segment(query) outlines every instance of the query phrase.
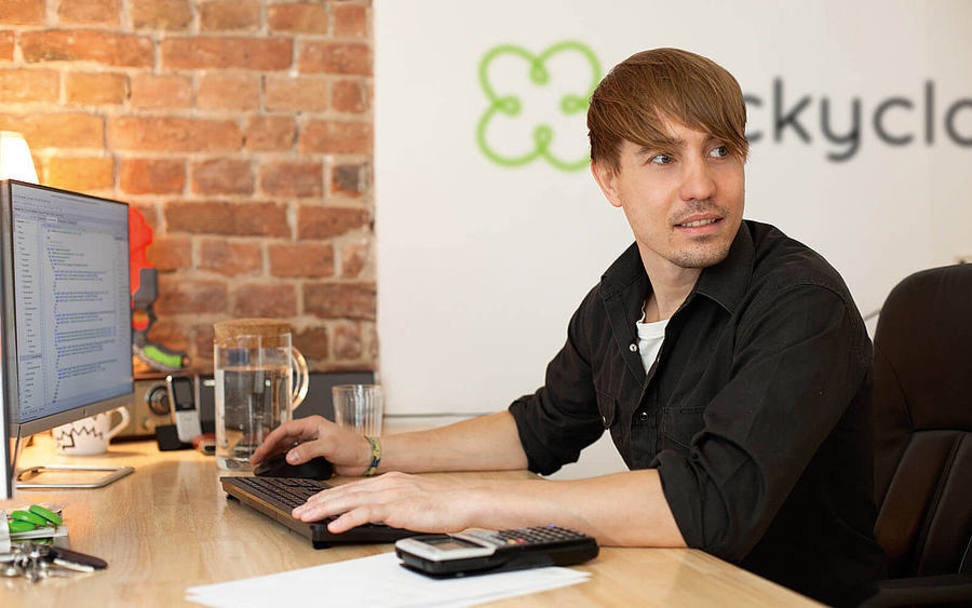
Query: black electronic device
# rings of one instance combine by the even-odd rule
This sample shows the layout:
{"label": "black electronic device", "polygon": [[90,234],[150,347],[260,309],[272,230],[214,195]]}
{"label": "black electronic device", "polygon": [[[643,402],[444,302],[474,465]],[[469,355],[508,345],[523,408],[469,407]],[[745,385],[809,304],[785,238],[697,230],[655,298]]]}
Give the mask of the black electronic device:
{"label": "black electronic device", "polygon": [[202,433],[198,412],[196,405],[195,384],[191,377],[169,375],[166,379],[168,398],[172,413],[172,420],[176,427],[178,438],[182,443],[191,443],[194,438]]}
{"label": "black electronic device", "polygon": [[337,516],[314,522],[304,522],[293,517],[291,513],[294,508],[304,503],[313,495],[332,486],[324,481],[310,479],[248,476],[220,476],[220,482],[228,498],[239,501],[311,540],[315,549],[327,548],[334,544],[389,543],[421,533],[413,531],[391,527],[381,523],[371,523],[360,525],[342,533],[335,534],[327,530],[327,524],[334,520]]}
{"label": "black electronic device", "polygon": [[587,535],[553,525],[504,530],[469,529],[457,534],[421,535],[396,541],[396,553],[404,566],[433,577],[451,577],[499,572],[546,566],[563,566],[581,563],[597,556],[599,549],[595,539]]}
{"label": "black electronic device", "polygon": [[264,459],[254,470],[254,476],[263,477],[302,478],[320,480],[329,479],[333,474],[333,465],[323,457],[316,457],[302,464],[294,465],[287,462],[285,458],[286,452]]}

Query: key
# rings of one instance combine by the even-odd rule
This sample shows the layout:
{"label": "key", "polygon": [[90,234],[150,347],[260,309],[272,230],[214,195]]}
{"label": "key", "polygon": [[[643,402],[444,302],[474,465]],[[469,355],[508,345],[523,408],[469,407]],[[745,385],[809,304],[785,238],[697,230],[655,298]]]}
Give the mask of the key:
{"label": "key", "polygon": [[107,567],[107,562],[97,557],[68,549],[57,547],[48,547],[49,551],[49,558],[55,564],[62,567],[84,572],[103,569]]}

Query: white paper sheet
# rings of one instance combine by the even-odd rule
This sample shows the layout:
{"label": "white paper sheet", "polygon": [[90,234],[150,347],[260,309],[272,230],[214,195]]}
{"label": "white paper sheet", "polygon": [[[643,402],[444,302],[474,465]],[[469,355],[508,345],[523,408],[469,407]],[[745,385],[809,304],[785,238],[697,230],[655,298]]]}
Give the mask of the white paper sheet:
{"label": "white paper sheet", "polygon": [[583,582],[589,579],[589,573],[558,567],[550,567],[463,578],[438,580],[429,578],[401,567],[393,551],[385,554],[236,581],[188,588],[185,599],[215,608],[232,607],[241,608],[292,605],[321,605],[354,608],[377,606],[400,608],[434,606],[440,608],[458,608]]}

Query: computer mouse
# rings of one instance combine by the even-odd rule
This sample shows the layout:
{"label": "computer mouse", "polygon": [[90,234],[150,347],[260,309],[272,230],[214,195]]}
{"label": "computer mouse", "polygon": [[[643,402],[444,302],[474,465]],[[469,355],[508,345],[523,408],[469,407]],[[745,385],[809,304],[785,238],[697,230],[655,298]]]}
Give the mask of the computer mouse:
{"label": "computer mouse", "polygon": [[306,478],[318,480],[324,480],[330,478],[333,474],[333,465],[323,457],[316,457],[302,464],[294,465],[287,463],[285,459],[286,453],[282,453],[262,461],[254,470],[255,476],[268,477]]}

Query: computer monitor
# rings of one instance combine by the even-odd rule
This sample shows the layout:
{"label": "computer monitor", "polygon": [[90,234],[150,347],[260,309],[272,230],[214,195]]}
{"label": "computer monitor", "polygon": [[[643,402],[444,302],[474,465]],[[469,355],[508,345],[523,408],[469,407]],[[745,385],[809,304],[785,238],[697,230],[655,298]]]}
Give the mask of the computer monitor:
{"label": "computer monitor", "polygon": [[[131,298],[129,284],[129,212],[127,203],[11,180],[1,180],[0,185],[0,349],[2,353],[2,397],[7,420],[7,495],[22,439],[39,432],[132,403],[134,392],[131,342]],[[18,483],[18,487],[62,487],[66,484],[36,484]],[[123,475],[132,470],[125,466]]]}

